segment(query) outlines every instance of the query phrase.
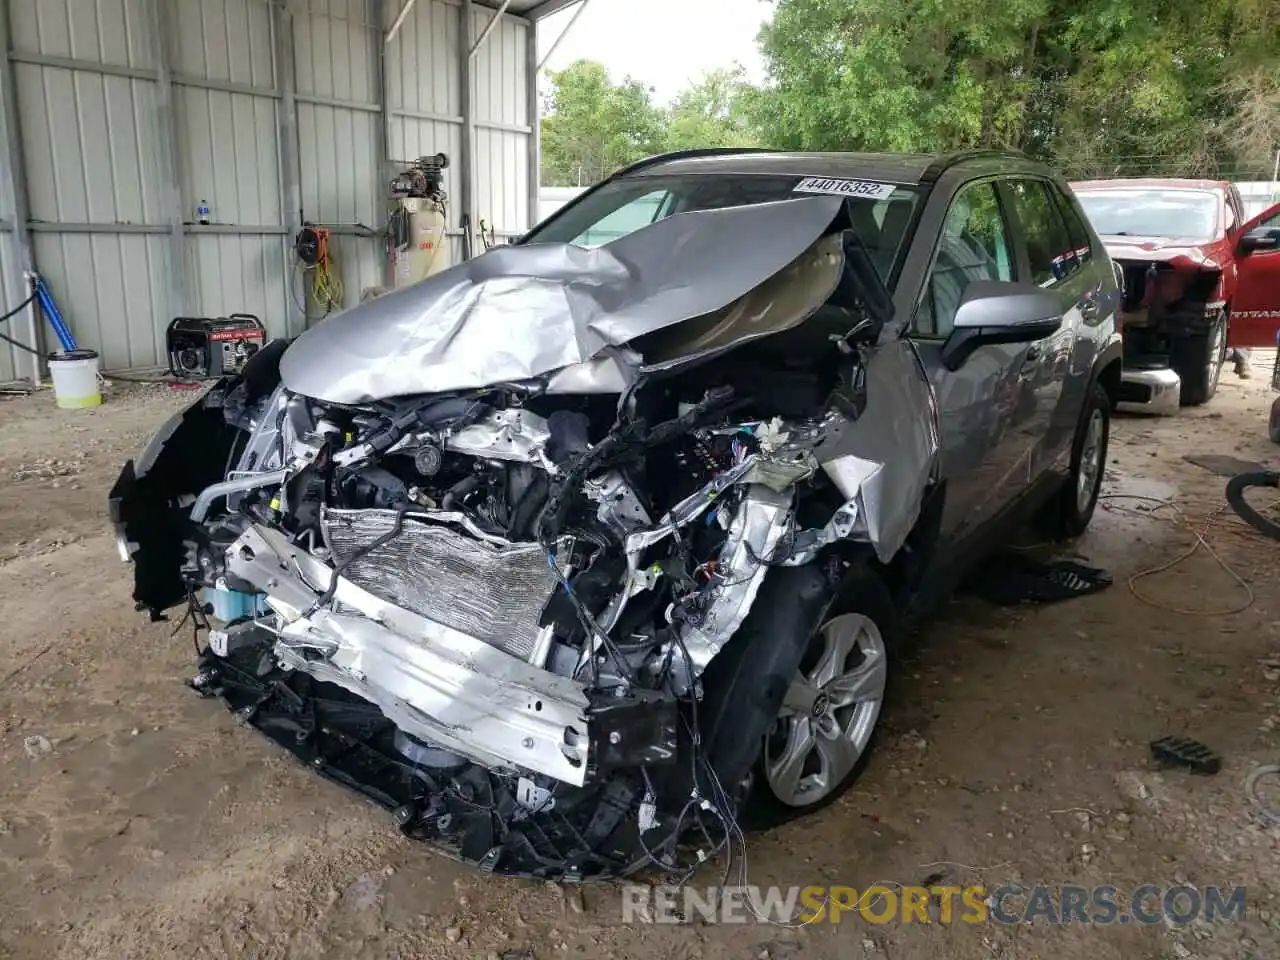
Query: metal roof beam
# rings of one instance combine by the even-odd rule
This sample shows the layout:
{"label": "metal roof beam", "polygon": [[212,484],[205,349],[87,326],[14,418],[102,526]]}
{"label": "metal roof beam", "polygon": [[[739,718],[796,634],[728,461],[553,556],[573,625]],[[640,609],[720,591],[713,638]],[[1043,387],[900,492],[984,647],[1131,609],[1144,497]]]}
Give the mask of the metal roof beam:
{"label": "metal roof beam", "polygon": [[578,3],[584,3],[586,0],[543,0],[543,2],[527,10],[523,15],[528,19],[536,21],[556,13]]}
{"label": "metal roof beam", "polygon": [[512,0],[502,0],[501,6],[493,13],[480,36],[470,48],[468,56],[473,59],[486,42],[494,29],[511,4]]}
{"label": "metal roof beam", "polygon": [[[565,38],[571,31],[579,18],[589,5],[590,0],[577,0],[578,6],[573,15],[547,51],[537,64],[537,71],[540,73]],[[557,0],[549,0],[543,7],[555,2]],[[537,17],[531,17],[531,22],[537,23]]]}

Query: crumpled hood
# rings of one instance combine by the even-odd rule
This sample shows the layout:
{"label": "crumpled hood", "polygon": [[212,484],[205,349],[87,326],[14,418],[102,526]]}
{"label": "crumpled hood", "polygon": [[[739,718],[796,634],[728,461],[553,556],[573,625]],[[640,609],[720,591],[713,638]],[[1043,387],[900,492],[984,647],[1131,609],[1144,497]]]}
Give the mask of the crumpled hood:
{"label": "crumpled hood", "polygon": [[778,202],[677,214],[593,250],[562,243],[499,247],[405,289],[368,301],[329,319],[304,333],[285,352],[279,369],[288,390],[331,403],[359,404],[391,397],[469,389],[528,379],[561,370],[564,383],[613,390],[622,389],[618,372],[595,374],[589,361],[642,335],[713,312],[734,302],[791,264],[829,228],[844,201],[839,197],[816,196]]}
{"label": "crumpled hood", "polygon": [[1170,238],[1104,235],[1100,237],[1108,254],[1112,259],[1136,262],[1167,262],[1179,269],[1220,269],[1220,264],[1214,255],[1213,244],[1199,245],[1178,239]]}

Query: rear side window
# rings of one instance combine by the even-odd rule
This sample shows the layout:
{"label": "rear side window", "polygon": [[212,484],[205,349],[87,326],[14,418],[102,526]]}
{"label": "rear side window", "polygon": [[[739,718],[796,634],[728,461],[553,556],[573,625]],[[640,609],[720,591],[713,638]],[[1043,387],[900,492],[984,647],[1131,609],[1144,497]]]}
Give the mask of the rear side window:
{"label": "rear side window", "polygon": [[1080,264],[1089,261],[1092,255],[1091,244],[1088,232],[1074,206],[1058,187],[1051,185],[1050,189],[1056,201],[1059,212],[1064,222],[1069,240],[1074,249],[1075,257]]}
{"label": "rear side window", "polygon": [[1019,222],[1028,257],[1032,282],[1045,287],[1064,278],[1080,266],[1074,252],[1074,247],[1049,192],[1049,184],[1038,180],[1014,180],[1009,182],[1015,212]]}

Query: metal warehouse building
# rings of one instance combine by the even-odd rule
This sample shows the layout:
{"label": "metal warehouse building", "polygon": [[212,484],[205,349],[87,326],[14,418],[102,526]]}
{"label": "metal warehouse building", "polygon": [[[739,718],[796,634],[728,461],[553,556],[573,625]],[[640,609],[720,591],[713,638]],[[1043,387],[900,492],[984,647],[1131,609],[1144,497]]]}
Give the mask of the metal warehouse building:
{"label": "metal warehouse building", "polygon": [[[537,215],[537,21],[574,0],[48,0],[0,0],[0,120],[5,148],[0,155],[0,301],[6,311],[25,300],[28,261],[44,277],[80,345],[98,350],[108,371],[165,364],[164,329],[175,316],[259,315],[273,336],[303,329],[305,298],[292,259],[293,237],[305,221],[329,228],[346,307],[384,281],[388,177],[421,155],[447,153],[448,231],[455,261],[462,256],[464,226],[486,221],[499,239],[521,233]],[[0,342],[0,382],[33,374],[33,356]],[[29,344],[30,315],[19,314],[0,329]]]}

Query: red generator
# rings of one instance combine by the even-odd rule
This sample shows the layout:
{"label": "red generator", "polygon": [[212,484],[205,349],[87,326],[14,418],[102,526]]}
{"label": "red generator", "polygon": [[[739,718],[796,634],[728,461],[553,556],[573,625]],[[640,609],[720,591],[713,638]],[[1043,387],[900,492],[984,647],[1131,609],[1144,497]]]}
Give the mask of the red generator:
{"label": "red generator", "polygon": [[210,379],[240,373],[247,360],[265,345],[266,333],[263,323],[254,315],[237,313],[228,317],[216,318],[179,317],[174,319],[167,328],[166,341],[170,373],[175,377],[186,380]]}

